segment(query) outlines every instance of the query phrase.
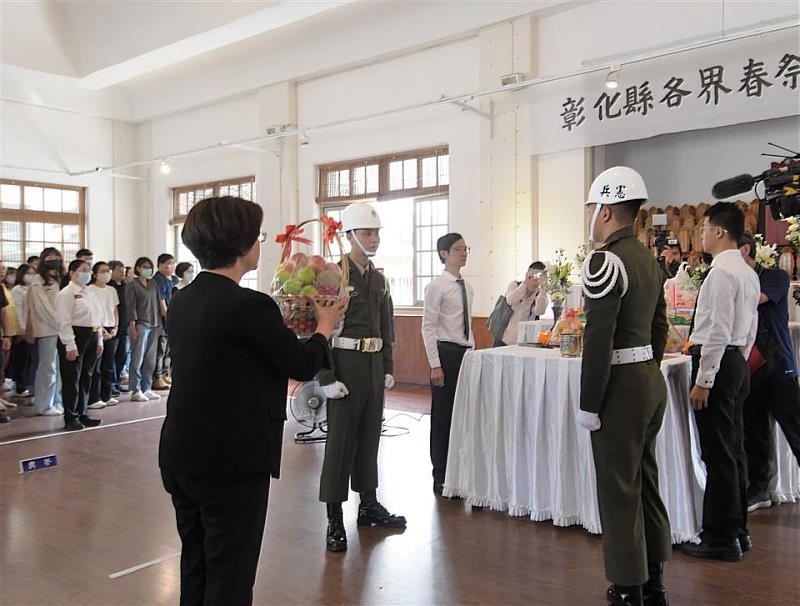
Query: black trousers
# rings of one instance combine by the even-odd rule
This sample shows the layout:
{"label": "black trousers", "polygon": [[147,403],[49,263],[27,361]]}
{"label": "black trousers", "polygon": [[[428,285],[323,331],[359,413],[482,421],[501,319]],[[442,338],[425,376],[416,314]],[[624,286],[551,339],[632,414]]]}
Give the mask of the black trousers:
{"label": "black trousers", "polygon": [[182,541],[180,606],[239,606],[252,604],[254,586],[266,518],[270,479],[267,474],[245,477],[218,479],[192,479],[161,469],[162,481],[167,492],[171,495],[176,514],[177,528]]}
{"label": "black trousers", "polygon": [[76,418],[87,415],[87,408],[94,369],[97,358],[98,334],[90,328],[78,327],[73,327],[78,356],[75,361],[69,361],[66,356],[66,349],[59,338],[57,343],[60,365],[60,371],[62,382],[62,395],[65,421],[68,422]]}
{"label": "black trousers", "polygon": [[115,356],[115,387],[119,390],[121,377],[129,358],[128,341],[128,335],[127,330],[120,330],[117,336],[117,340]]}
{"label": "black trousers", "polygon": [[[707,475],[703,507],[703,520],[701,538],[705,543],[715,546],[728,544],[737,539],[738,535],[747,533],[747,465],[744,445],[743,406],[749,392],[749,372],[747,363],[739,350],[728,350],[724,354],[709,397],[708,408],[694,412],[699,435],[702,457],[706,467]],[[699,367],[700,356],[693,356],[692,385],[695,380]]]}
{"label": "black trousers", "polygon": [[158,342],[156,364],[154,375],[154,379],[157,380],[169,376],[171,365],[170,351],[168,339],[167,335],[161,334],[158,338]]}
{"label": "black trousers", "polygon": [[[111,399],[113,390],[116,383],[116,377],[115,360],[117,348],[117,337],[115,337],[104,341],[104,349],[101,358],[97,359],[92,379],[92,385],[89,400],[90,404],[99,401],[107,402]],[[109,332],[114,329],[112,327],[105,329]]]}
{"label": "black trousers", "polygon": [[795,457],[800,465],[800,391],[797,378],[787,378],[782,371],[767,365],[751,376],[751,391],[744,405],[744,442],[748,465],[749,495],[768,493],[771,481],[775,473],[775,449],[773,435],[773,418],[779,425]]}
{"label": "black trousers", "polygon": [[438,342],[438,349],[440,362],[444,375],[444,387],[431,386],[431,394],[432,398],[431,415],[430,451],[434,484],[442,485],[445,479],[453,408],[457,383],[463,358],[469,348],[447,342]]}
{"label": "black trousers", "polygon": [[33,385],[28,383],[30,376],[30,365],[32,362],[32,350],[33,346],[20,337],[13,343],[10,354],[10,359],[8,372],[8,376],[15,381],[17,394],[23,393],[26,389],[32,389]]}

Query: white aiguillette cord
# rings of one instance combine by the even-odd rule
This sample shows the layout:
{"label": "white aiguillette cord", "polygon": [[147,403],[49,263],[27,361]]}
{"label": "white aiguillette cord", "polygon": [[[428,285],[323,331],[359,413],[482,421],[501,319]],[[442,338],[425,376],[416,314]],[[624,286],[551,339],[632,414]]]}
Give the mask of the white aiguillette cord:
{"label": "white aiguillette cord", "polygon": [[[585,259],[582,270],[582,287],[585,296],[592,299],[599,299],[607,296],[616,285],[620,276],[622,277],[623,290],[621,296],[624,297],[628,289],[629,281],[625,265],[619,256],[609,251],[592,251]],[[604,257],[603,265],[594,273],[590,269],[591,260],[596,253],[602,253]],[[588,288],[601,288],[605,283],[605,288],[597,293],[591,292]]]}

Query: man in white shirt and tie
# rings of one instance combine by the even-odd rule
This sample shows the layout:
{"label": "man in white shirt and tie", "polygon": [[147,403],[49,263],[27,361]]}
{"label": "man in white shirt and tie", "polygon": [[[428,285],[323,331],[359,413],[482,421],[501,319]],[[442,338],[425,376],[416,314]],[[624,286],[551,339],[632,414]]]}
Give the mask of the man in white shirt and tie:
{"label": "man in white shirt and tie", "polygon": [[743,405],[750,389],[747,359],[755,340],[757,328],[757,310],[760,294],[758,277],[743,260],[738,248],[738,242],[744,231],[744,214],[734,203],[717,203],[706,212],[702,233],[703,249],[714,257],[711,268],[700,290],[690,339],[692,359],[692,389],[690,397],[699,434],[702,457],[708,471],[703,506],[703,520],[700,545],[685,544],[682,551],[691,556],[737,562],[753,546],[747,528],[747,466],[744,448]]}
{"label": "man in white shirt and tie", "polygon": [[441,496],[445,478],[451,422],[457,381],[463,357],[467,350],[474,347],[474,338],[471,328],[471,312],[474,290],[461,276],[461,270],[466,264],[470,250],[459,233],[448,233],[437,240],[437,250],[440,260],[445,266],[443,273],[429,284],[425,290],[422,329],[422,335],[431,371],[431,390],[432,394],[430,452],[433,469],[433,492]]}

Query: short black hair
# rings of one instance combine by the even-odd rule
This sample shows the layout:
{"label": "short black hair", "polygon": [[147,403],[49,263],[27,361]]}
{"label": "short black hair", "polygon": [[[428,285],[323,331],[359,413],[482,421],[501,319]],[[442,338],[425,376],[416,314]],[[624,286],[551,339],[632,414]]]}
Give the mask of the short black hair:
{"label": "short black hair", "polygon": [[136,260],[134,265],[134,269],[135,275],[139,276],[138,268],[144,265],[148,265],[152,268],[154,268],[153,262],[150,258],[146,257],[141,257]]}
{"label": "short black hair", "polygon": [[39,260],[40,258],[39,256],[33,255],[28,258],[26,262],[29,266],[30,265],[34,262]]}
{"label": "short black hair", "polygon": [[755,238],[753,234],[750,230],[745,230],[743,234],[738,241],[738,247],[740,248],[745,245],[749,245],[749,255],[752,259],[756,259],[756,242]]}
{"label": "short black hair", "polygon": [[87,264],[87,262],[83,260],[76,258],[69,263],[68,269],[68,273],[72,273],[78,270],[82,265]]}
{"label": "short black hair", "polygon": [[172,255],[167,253],[163,253],[159,255],[157,259],[157,263],[159,266],[165,263],[168,263],[172,261],[175,261],[175,257]]}
{"label": "short black hair", "polygon": [[211,270],[230,267],[236,263],[237,259],[245,255],[258,240],[263,220],[263,209],[257,204],[239,197],[225,196],[205,199],[195,205],[189,212],[181,234],[182,241],[193,254],[203,268]]}
{"label": "short black hair", "polygon": [[176,267],[176,274],[179,278],[183,278],[186,271],[193,268],[193,264],[186,262],[180,262]]}
{"label": "short black hair", "polygon": [[31,268],[30,264],[21,264],[16,270],[16,278],[15,283],[19,285],[24,285],[24,277]]}
{"label": "short black hair", "polygon": [[745,227],[745,215],[735,203],[725,202],[719,202],[711,207],[704,213],[710,223],[717,227],[724,229],[727,233],[727,237],[738,243],[744,233]]}
{"label": "short black hair", "polygon": [[451,232],[440,237],[437,241],[437,252],[440,260],[444,265],[445,261],[441,253],[444,252],[449,252],[450,248],[459,240],[463,240],[463,236],[460,234],[455,232]]}
{"label": "short black hair", "polygon": [[118,260],[113,260],[108,263],[108,264],[111,271],[112,271],[118,268],[122,268],[125,269],[124,263]]}
{"label": "short black hair", "polygon": [[528,269],[531,270],[540,271],[544,271],[546,270],[546,266],[543,262],[539,261],[535,261],[530,265]]}
{"label": "short black hair", "polygon": [[81,249],[77,251],[76,255],[76,259],[83,256],[93,256],[93,252],[91,250],[87,249]]}
{"label": "short black hair", "polygon": [[625,224],[633,224],[643,203],[646,201],[642,199],[632,200],[609,205],[612,213],[619,222]]}
{"label": "short black hair", "polygon": [[108,262],[103,261],[99,261],[94,264],[92,268],[92,272],[95,276],[103,265],[109,266]]}

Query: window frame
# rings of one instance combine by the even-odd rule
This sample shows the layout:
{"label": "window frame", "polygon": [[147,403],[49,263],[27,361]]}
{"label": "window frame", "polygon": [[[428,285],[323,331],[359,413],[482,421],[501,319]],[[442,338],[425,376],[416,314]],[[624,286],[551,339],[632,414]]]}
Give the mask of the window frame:
{"label": "window frame", "polygon": [[185,223],[188,213],[180,213],[179,196],[184,193],[188,194],[203,189],[212,189],[212,196],[218,196],[222,187],[234,185],[240,185],[250,184],[252,193],[251,200],[255,202],[256,198],[255,181],[255,175],[248,176],[188,185],[171,188],[173,201],[172,208],[172,215],[170,223],[173,226]]}
{"label": "window frame", "polygon": [[[21,223],[21,240],[22,256],[21,263],[24,263],[29,255],[27,249],[27,223],[46,223],[63,225],[77,226],[79,237],[78,249],[86,247],[86,187],[14,179],[0,178],[0,185],[15,185],[20,187],[20,209],[0,207],[3,221],[16,222]],[[78,211],[74,213],[31,210],[25,208],[25,187],[33,187],[78,192]],[[59,248],[63,247],[63,235]]]}
{"label": "window frame", "polygon": [[[402,198],[417,198],[426,196],[447,195],[449,200],[449,175],[447,184],[440,185],[437,172],[437,185],[433,186],[423,187],[423,160],[432,157],[448,156],[449,163],[449,146],[444,145],[405,152],[326,164],[317,166],[317,190],[316,201],[318,205],[329,205],[359,201],[373,200],[380,201]],[[416,160],[416,187],[392,190],[390,182],[390,166],[392,162]],[[378,165],[378,191],[353,195],[355,170],[372,165]],[[327,188],[328,174],[349,170],[349,196],[329,196]]]}

